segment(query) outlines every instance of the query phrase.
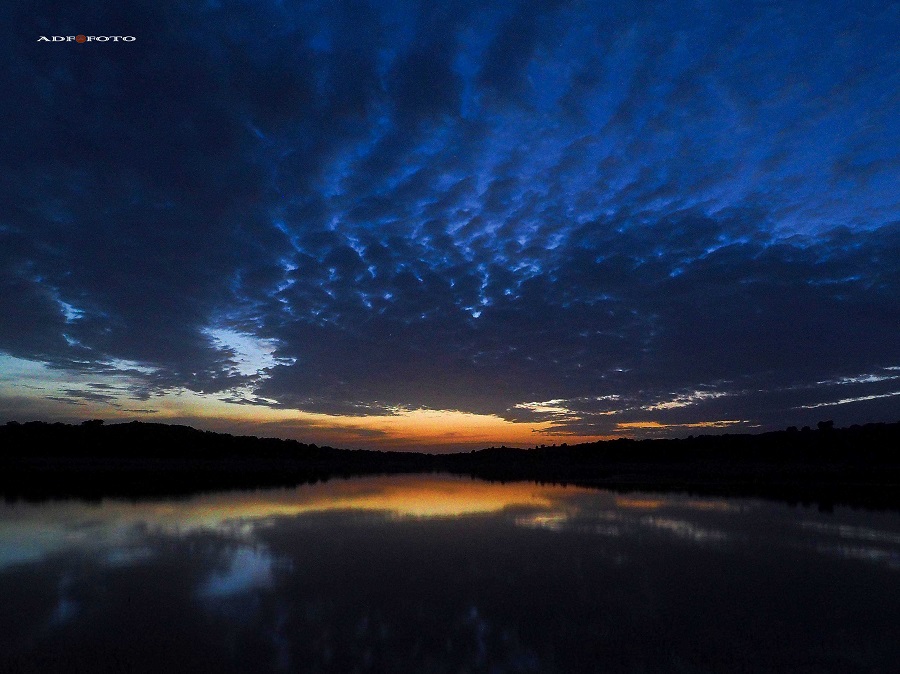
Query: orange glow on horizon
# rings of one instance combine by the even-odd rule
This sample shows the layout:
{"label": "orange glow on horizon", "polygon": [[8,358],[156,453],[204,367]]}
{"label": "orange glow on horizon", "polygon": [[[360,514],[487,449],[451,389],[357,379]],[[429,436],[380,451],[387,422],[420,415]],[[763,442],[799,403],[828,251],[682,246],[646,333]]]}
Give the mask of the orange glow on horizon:
{"label": "orange glow on horizon", "polygon": [[140,421],[183,424],[220,432],[280,437],[335,447],[392,450],[422,450],[435,452],[464,451],[502,445],[524,447],[546,444],[589,442],[616,436],[577,436],[554,432],[553,422],[526,423],[509,421],[497,415],[448,410],[396,408],[392,413],[364,416],[338,415],[268,407],[264,405],[243,405],[188,391],[180,391],[141,402],[142,411],[131,410],[122,404],[118,407],[89,403],[77,407],[77,416],[73,417],[73,407],[60,402],[40,400],[52,419],[68,418],[74,421],[99,417],[111,422]]}
{"label": "orange glow on horizon", "polygon": [[[203,394],[183,389],[169,391],[138,402],[124,394],[102,402],[87,398],[73,402],[47,395],[55,391],[88,390],[96,377],[59,372],[43,364],[0,354],[0,360],[10,377],[0,381],[0,392],[12,409],[30,410],[29,419],[77,422],[86,419],[99,418],[114,422],[134,420],[183,424],[220,432],[288,438],[304,442],[348,448],[442,452],[464,451],[502,445],[524,447],[616,439],[631,431],[637,435],[693,428],[724,428],[745,422],[733,420],[718,420],[679,424],[668,424],[651,420],[618,422],[608,434],[569,434],[562,426],[576,419],[563,407],[548,403],[524,405],[529,409],[560,412],[555,420],[534,422],[511,421],[494,414],[483,414],[453,410],[440,410],[399,406],[386,413],[364,416],[342,415],[272,407],[262,404],[241,404],[229,401],[224,394]],[[113,390],[127,390],[129,382],[127,374],[106,376]]]}

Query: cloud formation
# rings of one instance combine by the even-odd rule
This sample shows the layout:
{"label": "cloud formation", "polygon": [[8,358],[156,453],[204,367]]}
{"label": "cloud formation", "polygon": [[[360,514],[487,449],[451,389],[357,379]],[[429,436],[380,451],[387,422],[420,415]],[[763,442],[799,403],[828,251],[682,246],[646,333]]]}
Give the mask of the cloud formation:
{"label": "cloud formation", "polygon": [[[900,382],[900,304],[900,53],[896,40],[900,11],[895,3],[772,3],[394,2],[219,2],[52,3],[40,12],[21,2],[8,13],[3,54],[14,80],[0,103],[7,133],[0,155],[6,180],[0,194],[0,352],[96,386],[55,385],[45,397],[129,409],[181,391],[245,406],[357,417],[392,415],[404,410],[457,410],[526,423],[549,421],[552,432],[603,436],[653,422],[668,427],[735,421],[766,427],[809,422],[824,413],[844,422],[894,419]],[[36,36],[88,31],[137,36],[135,43],[46,44]],[[113,380],[127,392],[103,390]]]}

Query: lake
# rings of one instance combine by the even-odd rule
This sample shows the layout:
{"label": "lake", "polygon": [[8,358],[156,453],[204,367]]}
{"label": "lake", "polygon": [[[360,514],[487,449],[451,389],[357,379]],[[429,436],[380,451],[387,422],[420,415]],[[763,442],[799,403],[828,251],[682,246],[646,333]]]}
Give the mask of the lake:
{"label": "lake", "polygon": [[0,505],[0,668],[4,671],[64,672],[286,671],[291,672],[900,672],[900,514],[835,508],[833,512],[763,500],[598,490],[523,482],[499,484],[437,474],[334,480],[290,489],[220,493],[181,499],[78,501],[17,502]]}

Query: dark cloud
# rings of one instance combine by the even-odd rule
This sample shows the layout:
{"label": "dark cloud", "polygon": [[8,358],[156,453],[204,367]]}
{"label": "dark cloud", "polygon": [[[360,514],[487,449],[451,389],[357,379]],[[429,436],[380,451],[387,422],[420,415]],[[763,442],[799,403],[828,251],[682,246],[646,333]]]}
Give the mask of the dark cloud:
{"label": "dark cloud", "polygon": [[[668,3],[312,3],[74,3],[35,7],[17,2],[7,14],[3,53],[11,79],[0,104],[4,127],[0,232],[0,351],[87,376],[128,376],[127,395],[138,400],[186,388],[227,402],[359,416],[423,407],[491,413],[518,420],[553,420],[561,430],[603,433],[645,419],[672,424],[729,419],[770,426],[845,409],[848,421],[884,417],[895,409],[894,380],[856,381],[900,366],[900,215],[896,198],[900,140],[898,9],[889,2],[836,6]],[[46,44],[36,36],[85,32],[137,35],[134,43]],[[118,396],[99,381],[93,390],[55,390],[54,400],[113,404]]]}

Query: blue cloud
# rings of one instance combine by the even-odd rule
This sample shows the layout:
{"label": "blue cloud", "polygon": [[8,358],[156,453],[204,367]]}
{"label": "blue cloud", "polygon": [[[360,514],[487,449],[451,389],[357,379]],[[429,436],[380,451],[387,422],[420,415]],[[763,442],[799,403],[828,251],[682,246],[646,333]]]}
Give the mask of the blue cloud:
{"label": "blue cloud", "polygon": [[[556,413],[560,428],[615,429],[615,423],[653,413],[688,423],[691,418],[745,418],[764,425],[784,425],[835,390],[835,400],[866,398],[858,419],[888,414],[891,398],[838,393],[846,384],[810,385],[882,371],[899,363],[900,205],[895,190],[900,167],[900,24],[896,3],[742,4],[689,2],[65,3],[36,12],[22,3],[8,14],[7,34],[22,37],[0,45],[15,80],[0,103],[7,129],[2,155],[6,185],[0,191],[0,351],[64,368],[101,374],[115,361],[142,363],[136,395],[187,389],[205,393],[245,391],[233,399],[311,410],[365,414],[407,405],[495,413],[511,419],[541,419],[541,408],[522,404],[561,399],[572,414]],[[36,35],[101,27],[138,36],[133,44],[31,44]],[[256,373],[236,368],[234,352],[210,335],[224,332],[271,346],[271,364]],[[596,406],[619,395],[620,407]]]}

